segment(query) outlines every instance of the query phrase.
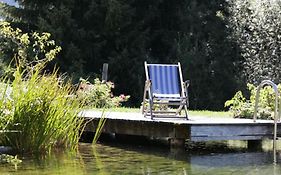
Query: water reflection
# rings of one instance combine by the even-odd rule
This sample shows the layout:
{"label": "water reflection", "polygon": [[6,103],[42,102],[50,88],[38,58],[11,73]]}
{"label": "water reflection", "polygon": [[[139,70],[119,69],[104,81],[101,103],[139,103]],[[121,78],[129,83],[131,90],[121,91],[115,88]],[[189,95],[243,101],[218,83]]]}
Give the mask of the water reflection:
{"label": "water reflection", "polygon": [[[159,152],[152,149],[147,150],[139,149],[139,152],[130,148],[126,149],[115,147],[100,145],[92,147],[92,151],[93,155],[86,158],[85,161],[91,164],[98,168],[98,173],[101,174],[162,174],[187,174],[187,170],[189,166],[185,161],[180,161],[169,158],[168,154],[163,151],[165,150],[159,150]],[[89,149],[89,147],[84,147],[81,145],[80,149]],[[93,169],[87,169],[88,173],[93,172]],[[84,152],[85,150],[81,151]]]}
{"label": "water reflection", "polygon": [[[250,152],[242,148],[236,149],[229,146],[225,147],[217,146],[214,148],[208,148],[200,149],[205,151],[200,151],[195,149],[181,150],[170,150],[166,148],[157,147],[116,144],[106,144],[108,145],[99,144],[92,146],[91,144],[81,143],[79,147],[79,154],[63,153],[55,154],[43,159],[36,159],[29,157],[23,157],[23,162],[16,171],[11,165],[0,165],[0,174],[26,174],[31,175],[40,174],[71,174],[99,174],[97,175],[126,174],[150,175],[157,174],[177,174],[181,175],[200,174],[212,174],[216,175],[223,174],[235,174],[233,175],[248,174],[250,175],[255,174],[281,174],[280,163],[274,166],[272,162],[273,156],[271,152]],[[280,155],[277,156],[281,163]]]}

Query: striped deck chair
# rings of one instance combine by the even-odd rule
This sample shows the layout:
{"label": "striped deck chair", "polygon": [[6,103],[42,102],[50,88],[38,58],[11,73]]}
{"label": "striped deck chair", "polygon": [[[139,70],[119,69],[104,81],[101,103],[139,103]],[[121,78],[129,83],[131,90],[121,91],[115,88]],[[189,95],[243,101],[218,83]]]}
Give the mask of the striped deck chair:
{"label": "striped deck chair", "polygon": [[[176,64],[148,64],[145,61],[145,68],[146,80],[144,89],[144,93],[142,107],[142,113],[146,116],[150,116],[152,120],[155,117],[163,117],[174,118],[174,117],[178,118],[182,117],[188,119],[187,109],[189,104],[188,101],[188,93],[187,89],[189,85],[189,81],[183,82],[182,73],[180,63]],[[181,114],[182,109],[185,111],[185,115],[183,116]]]}

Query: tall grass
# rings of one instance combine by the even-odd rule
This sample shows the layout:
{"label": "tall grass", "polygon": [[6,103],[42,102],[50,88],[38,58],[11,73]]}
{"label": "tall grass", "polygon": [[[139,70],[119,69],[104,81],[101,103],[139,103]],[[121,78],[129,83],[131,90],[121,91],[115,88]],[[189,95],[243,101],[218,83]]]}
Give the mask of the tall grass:
{"label": "tall grass", "polygon": [[79,109],[82,102],[68,96],[74,92],[70,84],[71,83],[64,83],[58,75],[57,70],[49,74],[42,74],[42,68],[29,72],[22,71],[18,69],[14,73],[14,79],[11,84],[12,90],[11,99],[0,103],[1,108],[6,111],[5,115],[1,118],[2,126],[1,130],[12,131],[16,132],[6,132],[4,136],[1,140],[1,145],[6,145],[10,146],[14,149],[19,151],[36,153],[49,152],[57,148],[67,148],[74,149],[77,147],[79,138],[79,129],[81,129],[82,121],[78,116]]}
{"label": "tall grass", "polygon": [[105,110],[103,108],[102,114],[99,120],[98,125],[96,129],[96,130],[93,141],[91,142],[94,144],[96,144],[102,132],[103,127],[104,127],[106,120],[105,114]]}

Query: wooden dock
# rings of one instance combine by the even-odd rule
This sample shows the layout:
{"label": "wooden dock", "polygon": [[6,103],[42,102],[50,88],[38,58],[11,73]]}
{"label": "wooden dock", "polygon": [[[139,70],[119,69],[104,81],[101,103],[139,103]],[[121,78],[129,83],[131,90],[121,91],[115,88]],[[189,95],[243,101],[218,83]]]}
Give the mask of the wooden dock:
{"label": "wooden dock", "polygon": [[[258,120],[254,122],[250,119],[237,119],[213,117],[213,118],[201,116],[189,116],[189,120],[181,119],[158,118],[151,120],[150,118],[146,118],[140,113],[116,112],[106,112],[104,115],[106,119],[105,125],[102,131],[103,133],[120,134],[140,136],[146,136],[152,138],[168,138],[174,140],[206,141],[223,140],[243,140],[254,141],[273,138],[273,121],[269,120]],[[91,110],[86,110],[80,113],[80,116],[85,118],[87,120],[92,120],[86,125],[85,131],[95,132],[99,119],[103,113]],[[278,135],[281,135],[281,122],[278,125]]]}

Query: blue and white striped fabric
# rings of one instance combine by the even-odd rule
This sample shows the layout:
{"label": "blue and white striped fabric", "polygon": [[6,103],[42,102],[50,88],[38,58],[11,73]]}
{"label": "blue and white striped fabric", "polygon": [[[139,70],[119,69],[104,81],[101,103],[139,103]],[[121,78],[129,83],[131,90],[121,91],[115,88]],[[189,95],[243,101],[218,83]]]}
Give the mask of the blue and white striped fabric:
{"label": "blue and white striped fabric", "polygon": [[163,98],[180,98],[180,90],[179,73],[179,69],[178,65],[170,65],[152,64],[148,64],[148,68],[149,78],[151,80],[152,84],[152,93],[154,97]]}

